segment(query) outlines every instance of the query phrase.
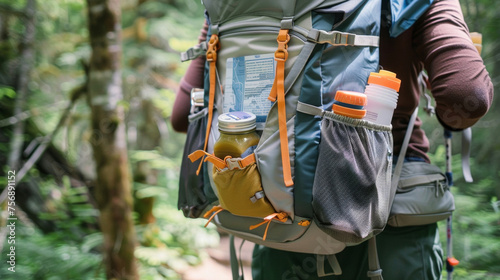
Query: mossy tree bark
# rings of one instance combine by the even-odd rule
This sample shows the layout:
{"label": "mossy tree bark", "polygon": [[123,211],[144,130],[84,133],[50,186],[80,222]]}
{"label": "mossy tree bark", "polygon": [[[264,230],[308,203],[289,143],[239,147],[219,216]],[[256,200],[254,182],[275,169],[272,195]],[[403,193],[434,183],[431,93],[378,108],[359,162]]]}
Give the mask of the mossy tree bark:
{"label": "mossy tree bark", "polygon": [[134,256],[134,251],[136,240],[132,216],[133,202],[131,192],[130,176],[128,162],[123,108],[119,105],[123,98],[120,66],[121,62],[121,13],[119,0],[87,0],[88,10],[90,42],[92,49],[88,81],[89,103],[92,111],[91,122],[93,131],[92,144],[97,174],[96,191],[95,195],[100,212],[100,224],[104,238],[104,257],[107,279],[139,279]]}
{"label": "mossy tree bark", "polygon": [[[14,115],[19,115],[26,109],[25,107],[28,94],[28,86],[30,78],[30,74],[33,66],[34,58],[34,50],[33,45],[35,40],[36,4],[36,0],[28,0],[26,4],[25,11],[21,17],[25,24],[24,36],[22,38],[20,46],[20,59],[15,88],[17,92],[16,100],[14,110]],[[13,135],[11,142],[10,152],[8,162],[9,168],[16,170],[20,168],[21,152],[23,147],[25,124],[22,120],[14,124]]]}

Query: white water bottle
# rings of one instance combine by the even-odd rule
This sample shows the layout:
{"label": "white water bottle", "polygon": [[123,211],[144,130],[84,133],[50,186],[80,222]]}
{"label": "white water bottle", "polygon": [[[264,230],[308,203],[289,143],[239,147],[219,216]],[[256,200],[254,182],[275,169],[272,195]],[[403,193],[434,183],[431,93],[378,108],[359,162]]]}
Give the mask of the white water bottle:
{"label": "white water bottle", "polygon": [[382,125],[391,125],[392,117],[397,104],[401,80],[397,78],[395,73],[389,71],[381,70],[378,73],[372,72],[368,79],[368,84],[365,89],[365,93],[367,98],[367,105],[365,106],[366,112],[364,119],[371,122]]}

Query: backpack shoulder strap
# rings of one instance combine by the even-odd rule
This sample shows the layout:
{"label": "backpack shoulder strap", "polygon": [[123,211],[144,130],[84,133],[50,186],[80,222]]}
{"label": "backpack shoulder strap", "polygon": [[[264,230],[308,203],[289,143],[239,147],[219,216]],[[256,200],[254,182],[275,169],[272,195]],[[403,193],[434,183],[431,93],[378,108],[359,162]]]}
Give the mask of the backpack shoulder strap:
{"label": "backpack shoulder strap", "polygon": [[372,280],[383,280],[382,274],[382,270],[379,262],[376,244],[376,240],[374,235],[373,237],[368,240],[368,263],[369,269],[367,273],[367,276]]}
{"label": "backpack shoulder strap", "polygon": [[232,276],[233,280],[244,280],[244,274],[243,263],[241,259],[241,251],[243,244],[246,240],[242,240],[239,249],[240,254],[240,258],[238,258],[235,244],[234,235],[230,235],[230,261]]}
{"label": "backpack shoulder strap", "polygon": [[405,156],[409,143],[414,126],[418,112],[418,105],[417,107],[411,116],[410,119],[406,133],[404,138],[397,162],[394,170],[392,179],[391,190],[395,190],[397,187],[401,173],[404,160]]}
{"label": "backpack shoulder strap", "polygon": [[[335,255],[331,255],[318,255],[316,256],[317,260],[317,273],[318,277],[321,277],[333,275],[341,275],[342,271],[337,259]],[[333,270],[333,272],[329,273],[325,273],[325,257]]]}

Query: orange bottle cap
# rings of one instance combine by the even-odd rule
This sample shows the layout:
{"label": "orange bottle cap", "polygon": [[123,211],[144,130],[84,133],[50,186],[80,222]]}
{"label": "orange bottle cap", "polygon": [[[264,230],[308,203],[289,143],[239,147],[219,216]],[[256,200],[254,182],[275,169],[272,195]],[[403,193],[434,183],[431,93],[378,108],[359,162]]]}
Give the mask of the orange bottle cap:
{"label": "orange bottle cap", "polygon": [[357,119],[362,119],[366,114],[366,110],[362,109],[355,109],[342,106],[335,104],[332,107],[334,113],[340,115]]}
{"label": "orange bottle cap", "polygon": [[375,84],[387,87],[393,89],[398,92],[400,88],[401,80],[397,78],[396,79],[396,74],[392,72],[384,70],[380,70],[379,73],[374,72],[370,73],[370,75],[368,79],[368,84]]}
{"label": "orange bottle cap", "polygon": [[359,106],[365,106],[367,103],[367,98],[365,94],[363,93],[356,92],[352,91],[348,91],[340,90],[336,92],[335,99],[336,101],[348,104]]}

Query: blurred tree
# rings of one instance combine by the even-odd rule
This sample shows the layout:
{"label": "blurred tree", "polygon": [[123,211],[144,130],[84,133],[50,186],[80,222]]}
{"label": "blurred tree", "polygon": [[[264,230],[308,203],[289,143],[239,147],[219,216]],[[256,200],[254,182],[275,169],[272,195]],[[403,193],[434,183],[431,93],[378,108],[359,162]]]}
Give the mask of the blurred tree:
{"label": "blurred tree", "polygon": [[[85,185],[91,187],[92,183],[72,164],[52,141],[55,135],[66,123],[70,111],[75,103],[86,91],[85,85],[80,85],[69,91],[71,100],[66,106],[55,127],[49,127],[50,132],[38,125],[47,123],[45,118],[39,116],[43,100],[38,99],[38,94],[45,85],[40,86],[40,78],[44,70],[40,68],[40,63],[43,59],[43,42],[46,37],[42,27],[46,25],[44,10],[45,5],[38,6],[36,1],[31,0],[11,2],[3,0],[0,4],[0,152],[0,166],[5,167],[0,170],[1,179],[6,169],[18,171],[17,182],[16,205],[19,211],[23,211],[31,221],[45,233],[57,230],[57,226],[49,220],[41,218],[40,214],[48,211],[46,200],[40,192],[40,183],[47,179],[55,179],[54,191],[59,191],[64,177],[69,175],[71,186],[76,187]],[[37,172],[22,180],[34,166]],[[5,193],[0,194],[0,202],[5,201]],[[50,104],[56,116],[60,113]],[[53,94],[45,92],[40,96],[45,97]],[[86,201],[93,201],[86,193]]]}
{"label": "blurred tree", "polygon": [[91,120],[93,133],[91,141],[96,167],[97,178],[96,196],[98,207],[100,211],[100,224],[104,239],[104,258],[107,279],[139,279],[134,253],[136,240],[132,217],[132,201],[128,161],[123,106],[119,103],[123,100],[121,69],[121,9],[119,0],[87,0],[90,43],[92,51],[90,61],[88,77],[89,105],[92,111]]}
{"label": "blurred tree", "polygon": [[[25,110],[26,98],[28,91],[28,86],[30,79],[30,73],[34,64],[34,51],[33,47],[35,36],[35,24],[36,0],[28,0],[21,19],[24,21],[25,31],[24,35],[21,40],[19,66],[15,86],[17,93],[14,109],[14,114],[17,115]],[[19,169],[21,151],[23,146],[24,122],[22,121],[14,124],[13,135],[11,139],[11,143],[10,152],[8,160],[8,164],[12,169]]]}
{"label": "blurred tree", "polygon": [[[33,83],[33,75],[36,71],[35,64],[37,49],[37,44],[35,44],[37,3],[31,0],[9,4],[0,3],[0,128],[0,147],[2,151],[0,155],[0,165],[17,172],[17,185],[16,202],[17,210],[23,213],[45,233],[56,230],[55,224],[50,221],[40,218],[40,213],[48,211],[39,189],[39,184],[43,177],[52,176],[60,186],[64,176],[70,176],[73,187],[85,185],[85,179],[80,172],[71,165],[62,154],[51,142],[55,133],[45,136],[45,132],[41,131],[31,117],[36,108],[29,108],[28,100],[32,96],[33,88],[29,86]],[[54,132],[61,128],[72,106],[84,90],[80,87],[74,90],[71,104],[61,118]],[[41,176],[30,176],[25,180],[21,180],[35,164]],[[5,202],[7,187],[0,194],[0,203]],[[2,168],[0,172],[1,177],[6,170]]]}
{"label": "blurred tree", "polygon": [[[17,92],[17,96],[14,103],[14,107],[13,111],[14,115],[19,115],[25,110],[26,98],[28,91],[28,84],[30,75],[33,65],[33,47],[35,36],[35,24],[36,0],[28,0],[23,12],[18,12],[19,17],[24,23],[25,29],[25,33],[21,40],[20,49],[19,66],[18,71],[15,75],[14,87]],[[24,141],[25,125],[25,121],[20,121],[14,124],[12,131],[12,135],[10,139],[10,145],[9,154],[7,160],[7,164],[14,172],[18,169],[21,162],[21,154]],[[8,39],[7,24],[8,13],[0,13],[0,39],[2,43]],[[5,187],[0,195],[0,210],[5,211],[7,204],[7,187]],[[4,240],[7,230],[4,229],[7,220],[3,217],[0,217],[0,240]],[[17,11],[9,6],[3,6],[3,11],[8,10]],[[3,243],[0,246],[0,252],[2,251]],[[0,50],[4,49],[4,44],[2,44]],[[9,59],[8,55],[6,58]]]}
{"label": "blurred tree", "polygon": [[[124,66],[129,81],[125,81],[124,94],[129,105],[126,120],[129,133],[129,150],[149,151],[157,149],[161,146],[162,137],[160,129],[161,116],[151,97],[152,93],[156,91],[149,83],[152,68],[148,61],[148,51],[144,52],[135,52],[135,55],[127,56],[124,62]],[[155,200],[155,196],[144,196],[138,195],[138,191],[149,186],[158,186],[158,181],[159,169],[152,168],[150,160],[138,160],[133,162],[134,200],[134,210],[138,215],[138,221],[141,225],[155,223],[155,218],[153,214],[153,208]],[[124,20],[124,24],[131,23],[123,32],[123,39],[127,48],[133,51],[139,49],[147,49],[150,45],[146,28],[148,19],[141,15],[139,12],[141,5],[146,1],[140,1],[129,6],[122,7],[123,11],[130,19]]]}
{"label": "blurred tree", "polygon": [[[196,31],[191,35],[179,30],[179,26],[185,26],[192,23],[198,31],[201,25],[203,13],[188,3],[180,1],[151,1],[126,2],[122,5],[123,19],[123,37],[124,55],[123,64],[124,80],[123,92],[128,105],[126,120],[129,148],[129,152],[146,151],[175,157],[181,149],[176,138],[180,135],[168,133],[169,129],[167,124],[174,97],[174,93],[178,85],[178,76],[182,66],[179,62],[179,51],[174,48],[176,42],[187,39],[196,40]],[[165,166],[160,167],[149,159],[138,159],[131,157],[134,182],[134,209],[138,215],[138,223],[147,224],[154,222],[155,218],[152,211],[161,189],[165,192],[165,186],[159,186],[158,178]],[[198,21],[185,22],[190,15],[195,15]]]}

